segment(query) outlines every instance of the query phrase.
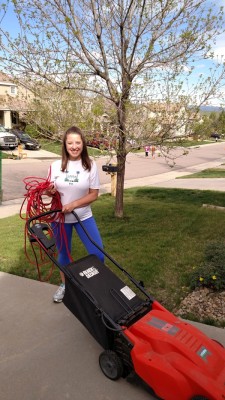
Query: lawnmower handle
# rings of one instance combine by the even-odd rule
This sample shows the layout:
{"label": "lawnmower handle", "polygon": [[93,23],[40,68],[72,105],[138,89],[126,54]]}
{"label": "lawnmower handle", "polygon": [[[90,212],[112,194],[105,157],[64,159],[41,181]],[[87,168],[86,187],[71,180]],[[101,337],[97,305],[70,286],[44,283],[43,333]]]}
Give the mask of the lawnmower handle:
{"label": "lawnmower handle", "polygon": [[[132,282],[145,296],[153,302],[155,300],[154,299],[150,294],[145,291],[143,284],[135,279],[112,257],[100,246],[97,244],[89,234],[76,212],[73,209],[72,214],[73,214],[88,238],[94,246],[100,250],[113,264],[117,266],[117,268],[121,270]],[[56,210],[51,210],[32,217],[28,219],[26,223],[27,227],[28,230],[31,235],[33,235],[32,227],[30,226],[31,222],[35,220],[40,219],[48,215],[55,213],[55,214],[63,212],[62,211],[62,209],[54,209]]]}

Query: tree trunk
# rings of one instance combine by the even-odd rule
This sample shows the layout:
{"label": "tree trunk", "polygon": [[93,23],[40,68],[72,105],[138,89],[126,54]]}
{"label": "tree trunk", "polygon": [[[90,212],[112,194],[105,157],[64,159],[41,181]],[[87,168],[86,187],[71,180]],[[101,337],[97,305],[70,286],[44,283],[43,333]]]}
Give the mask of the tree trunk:
{"label": "tree trunk", "polygon": [[124,210],[123,198],[124,194],[124,180],[125,176],[126,154],[126,102],[121,100],[117,107],[117,114],[119,126],[119,146],[117,152],[117,186],[116,190],[115,211],[115,217],[123,218]]}
{"label": "tree trunk", "polygon": [[115,216],[119,218],[123,218],[124,206],[123,202],[124,186],[125,169],[126,155],[122,155],[120,152],[117,156],[117,167],[118,165],[117,180],[116,196],[115,205]]}

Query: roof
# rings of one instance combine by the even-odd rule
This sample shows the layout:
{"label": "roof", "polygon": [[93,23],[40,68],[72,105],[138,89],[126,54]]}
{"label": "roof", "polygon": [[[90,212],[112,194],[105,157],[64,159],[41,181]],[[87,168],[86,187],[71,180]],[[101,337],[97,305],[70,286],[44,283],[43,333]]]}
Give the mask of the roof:
{"label": "roof", "polygon": [[7,83],[14,84],[13,82],[13,78],[10,76],[0,71],[0,83],[4,83],[2,82]]}

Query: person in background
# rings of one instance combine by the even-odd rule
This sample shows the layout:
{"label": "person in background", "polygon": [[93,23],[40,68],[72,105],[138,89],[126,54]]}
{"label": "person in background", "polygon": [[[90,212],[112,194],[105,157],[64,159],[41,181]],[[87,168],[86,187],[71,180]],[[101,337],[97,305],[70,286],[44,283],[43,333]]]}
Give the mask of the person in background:
{"label": "person in background", "polygon": [[152,158],[155,158],[155,154],[156,148],[153,144],[151,147]]}
{"label": "person in background", "polygon": [[[49,170],[49,175],[52,185],[47,193],[51,197],[57,190],[60,195],[64,216],[63,229],[60,222],[53,222],[52,227],[58,251],[58,260],[59,264],[65,266],[71,262],[72,235],[74,228],[89,254],[95,254],[103,263],[104,259],[104,255],[89,239],[75,217],[71,212],[74,210],[82,222],[89,234],[101,249],[103,247],[102,240],[95,220],[92,214],[91,203],[97,200],[100,186],[99,176],[96,164],[93,160],[91,160],[88,154],[85,138],[81,130],[75,126],[71,126],[64,134],[62,148],[62,158],[52,163]],[[62,301],[65,293],[65,279],[64,274],[60,271],[61,278],[62,282],[53,297],[53,301],[58,303]]]}
{"label": "person in background", "polygon": [[148,157],[150,148],[149,145],[146,145],[145,148],[145,156]]}

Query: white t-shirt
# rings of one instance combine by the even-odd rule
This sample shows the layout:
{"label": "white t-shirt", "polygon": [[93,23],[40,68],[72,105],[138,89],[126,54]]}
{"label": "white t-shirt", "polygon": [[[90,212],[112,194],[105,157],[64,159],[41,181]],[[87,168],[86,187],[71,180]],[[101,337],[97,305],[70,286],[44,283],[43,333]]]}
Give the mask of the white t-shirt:
{"label": "white t-shirt", "polygon": [[[89,189],[99,189],[100,185],[99,176],[96,163],[92,159],[92,166],[90,171],[84,169],[81,160],[75,161],[68,161],[67,170],[64,172],[61,171],[61,160],[56,160],[58,161],[53,162],[49,170],[49,176],[55,187],[60,194],[62,206],[83,197],[89,193]],[[84,207],[76,208],[75,210],[78,216],[82,221],[92,216],[91,206],[88,205]],[[76,220],[72,213],[65,213],[65,223],[75,222]]]}

